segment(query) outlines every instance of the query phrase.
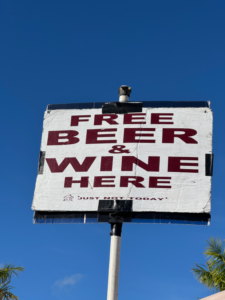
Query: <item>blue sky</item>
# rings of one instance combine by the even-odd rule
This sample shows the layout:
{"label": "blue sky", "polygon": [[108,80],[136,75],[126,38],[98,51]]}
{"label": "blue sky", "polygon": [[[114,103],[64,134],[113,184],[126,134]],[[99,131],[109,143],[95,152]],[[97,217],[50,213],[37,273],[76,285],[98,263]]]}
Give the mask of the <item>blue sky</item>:
{"label": "blue sky", "polygon": [[224,171],[225,165],[224,151],[225,143],[224,135],[225,123],[224,119],[225,101],[225,18],[225,2],[221,0],[179,0],[101,1],[19,0],[0,0],[0,37],[1,81],[0,86],[1,108],[1,171],[0,224],[1,228],[0,265],[11,262],[19,266],[24,266],[25,270],[18,279],[13,279],[12,284],[17,288],[13,291],[23,300],[80,299],[106,299],[110,240],[108,224],[90,225],[33,225],[31,205],[36,177],[42,129],[43,115],[48,104],[61,103],[118,101],[117,89],[120,85],[126,84],[132,87],[131,101],[169,100],[210,100],[214,115],[213,151],[215,156],[212,186],[212,218],[210,226],[145,225],[125,224],[123,228],[119,293],[119,299],[189,300],[208,296],[210,292],[195,280],[190,270],[195,262],[204,263],[203,251],[207,240],[211,236],[224,238],[225,216]]}

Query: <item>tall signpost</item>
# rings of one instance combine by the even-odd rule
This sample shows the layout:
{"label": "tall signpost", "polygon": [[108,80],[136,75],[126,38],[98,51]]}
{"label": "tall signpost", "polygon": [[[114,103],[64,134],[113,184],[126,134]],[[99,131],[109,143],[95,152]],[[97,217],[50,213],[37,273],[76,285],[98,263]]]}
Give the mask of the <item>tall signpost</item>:
{"label": "tall signpost", "polygon": [[185,101],[172,102],[168,101],[128,102],[131,90],[128,86],[121,86],[119,90],[119,102],[101,103],[64,104],[48,105],[45,113],[37,179],[32,207],[34,211],[34,223],[98,223],[107,222],[111,224],[111,239],[108,290],[107,300],[118,300],[118,286],[122,223],[156,223],[179,224],[208,225],[210,221],[211,203],[211,181],[213,161],[212,146],[212,112],[208,102],[200,101],[191,102]]}

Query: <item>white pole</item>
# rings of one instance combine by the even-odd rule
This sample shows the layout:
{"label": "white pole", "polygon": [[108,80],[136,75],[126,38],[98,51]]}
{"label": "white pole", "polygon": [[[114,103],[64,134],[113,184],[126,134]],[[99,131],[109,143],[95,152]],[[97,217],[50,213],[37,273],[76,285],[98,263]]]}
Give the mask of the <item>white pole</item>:
{"label": "white pole", "polygon": [[111,236],[110,255],[109,268],[108,285],[107,300],[118,300],[118,295],[119,275],[120,259],[121,243],[121,239],[122,223],[117,223],[115,224],[111,224],[111,226],[112,230],[110,234]]}
{"label": "white pole", "polygon": [[[112,223],[111,226],[111,234],[110,232],[111,238],[110,251],[109,268],[108,283],[107,300],[118,300],[118,296],[119,276],[120,261],[121,241],[122,223]],[[124,85],[123,85],[118,89],[119,97],[119,102],[125,102],[129,101],[129,97],[131,92],[131,87]],[[115,206],[115,201],[114,204]]]}

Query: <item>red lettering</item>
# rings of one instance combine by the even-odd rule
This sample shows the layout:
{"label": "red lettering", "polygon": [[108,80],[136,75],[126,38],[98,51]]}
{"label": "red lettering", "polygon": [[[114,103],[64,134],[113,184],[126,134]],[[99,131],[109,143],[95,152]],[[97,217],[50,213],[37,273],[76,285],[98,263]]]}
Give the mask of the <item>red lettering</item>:
{"label": "red lettering", "polygon": [[[74,137],[77,136],[79,133],[77,131],[69,130],[67,131],[49,131],[48,136],[48,137],[47,145],[62,145],[75,144],[79,142],[79,138]],[[61,142],[58,140],[68,140],[66,141],[61,141]]]}
{"label": "red lettering", "polygon": [[145,188],[145,186],[139,182],[145,181],[144,180],[144,178],[139,176],[121,176],[120,183],[120,187],[128,187],[128,183],[130,183],[136,187],[139,188]]}
{"label": "red lettering", "polygon": [[[171,181],[171,177],[149,177],[149,188],[170,188],[172,187],[168,185],[169,184],[171,184],[170,179]],[[163,184],[167,184],[167,185],[161,185]]]}
{"label": "red lettering", "polygon": [[133,171],[133,164],[135,164],[145,170],[149,172],[158,172],[159,170],[160,157],[153,156],[148,157],[148,164],[145,163],[134,156],[123,156],[122,159],[122,165],[121,170],[124,171]]}
{"label": "red lettering", "polygon": [[79,122],[86,122],[90,120],[88,119],[81,119],[84,118],[88,118],[86,117],[90,118],[92,116],[90,115],[80,115],[76,116],[71,116],[71,126],[78,126],[79,124]]}
{"label": "red lettering", "polygon": [[[153,128],[125,128],[124,131],[124,138],[123,142],[126,143],[138,143],[136,142],[143,143],[155,143],[155,140],[145,139],[141,139],[141,137],[153,137],[154,135],[154,133],[147,133],[145,134],[141,132],[146,131],[155,131],[155,129]],[[140,133],[137,133],[138,132]],[[136,139],[137,138],[139,139]]]}
{"label": "red lettering", "polygon": [[[169,116],[173,116],[173,113],[152,113],[151,116],[151,124],[174,124],[173,122],[163,121],[160,120],[173,120],[173,118],[171,117],[167,117]],[[166,117],[163,116],[168,116]]]}
{"label": "red lettering", "polygon": [[46,158],[46,160],[50,169],[51,172],[53,173],[57,173],[64,172],[64,171],[70,163],[71,165],[76,172],[87,172],[93,163],[96,158],[97,157],[86,157],[81,165],[78,161],[77,158],[73,157],[70,158],[65,158],[58,166],[58,164],[55,158]]}
{"label": "red lettering", "polygon": [[[114,185],[110,184],[103,184],[106,183],[114,183],[114,182],[114,180],[115,176],[96,176],[94,179],[94,187],[115,187],[115,185],[113,184]],[[109,179],[113,179],[113,180],[111,180]],[[107,180],[108,179],[110,180]]]}
{"label": "red lettering", "polygon": [[[124,119],[123,124],[146,124],[145,119],[145,115],[146,115],[145,113],[141,113],[135,114],[130,113],[128,114],[124,114]],[[136,120],[140,120],[142,121],[133,122]],[[135,117],[137,116],[143,116],[141,117]]]}
{"label": "red lettering", "polygon": [[197,134],[197,131],[193,129],[177,128],[171,129],[173,128],[165,128],[167,129],[163,129],[162,143],[174,143],[174,138],[179,138],[183,141],[188,144],[195,144],[199,143],[194,139],[190,137],[193,136]]}
{"label": "red lettering", "polygon": [[168,160],[168,172],[173,172],[194,173],[198,173],[198,169],[194,169],[180,168],[183,166],[198,166],[198,163],[186,163],[182,161],[198,161],[198,158],[196,157],[169,157]]}
{"label": "red lettering", "polygon": [[119,124],[115,121],[113,121],[119,117],[115,114],[102,114],[100,115],[95,115],[94,124],[95,125],[102,125],[103,120],[104,121],[111,125]]}
{"label": "red lettering", "polygon": [[105,157],[101,157],[101,160],[100,171],[112,171],[113,161],[113,156],[107,156]]}
{"label": "red lettering", "polygon": [[73,183],[80,183],[80,187],[83,188],[87,188],[88,186],[88,178],[90,177],[81,177],[81,180],[73,180],[73,178],[71,177],[67,177],[65,178],[64,187],[67,188],[71,188]]}
{"label": "red lettering", "polygon": [[117,129],[89,129],[88,131],[87,129],[86,144],[95,144],[112,143],[117,143],[117,140],[99,140],[99,138],[106,137],[115,137],[115,134],[98,134],[104,132],[108,132],[117,131]]}

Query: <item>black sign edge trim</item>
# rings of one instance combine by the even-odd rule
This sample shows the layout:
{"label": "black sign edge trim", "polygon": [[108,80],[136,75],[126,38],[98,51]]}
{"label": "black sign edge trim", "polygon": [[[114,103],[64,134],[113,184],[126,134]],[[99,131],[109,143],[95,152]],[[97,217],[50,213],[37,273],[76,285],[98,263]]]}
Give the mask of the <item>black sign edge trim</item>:
{"label": "black sign edge trim", "polygon": [[[158,108],[162,107],[169,108],[202,108],[200,107],[210,108],[210,104],[209,101],[132,101],[127,103],[142,103],[143,107],[154,108]],[[85,103],[78,103],[58,104],[50,104],[46,107],[48,111],[53,110],[59,110],[78,109],[91,109],[102,108],[103,105],[111,103],[121,103],[119,102],[87,102]]]}

